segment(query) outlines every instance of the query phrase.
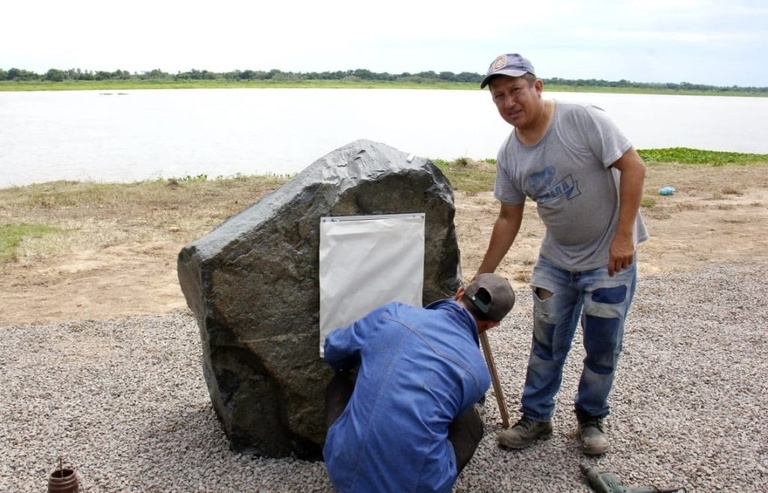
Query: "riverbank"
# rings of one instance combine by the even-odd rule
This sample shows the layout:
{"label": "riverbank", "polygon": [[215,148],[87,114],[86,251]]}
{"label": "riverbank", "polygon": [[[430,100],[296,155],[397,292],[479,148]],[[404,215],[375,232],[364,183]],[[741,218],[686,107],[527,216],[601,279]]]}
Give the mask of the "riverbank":
{"label": "riverbank", "polygon": [[[405,80],[397,81],[353,80],[321,80],[317,79],[295,80],[270,79],[264,80],[206,80],[192,79],[176,80],[166,79],[152,80],[138,79],[134,80],[110,80],[90,81],[86,80],[46,81],[0,81],[0,91],[62,91],[85,90],[118,91],[144,89],[217,89],[240,88],[260,89],[271,88],[355,89],[405,89],[480,90],[478,83],[440,81],[436,80],[422,80],[417,82]],[[570,85],[545,83],[545,90],[551,92],[575,92],[598,93],[724,96],[747,97],[768,97],[768,91],[747,88],[715,87],[704,89],[670,88],[661,86],[655,87],[629,87],[617,85]]]}
{"label": "riverbank", "polygon": [[[0,327],[23,323],[42,324],[73,320],[98,320],[186,309],[176,275],[176,256],[182,247],[204,235],[227,218],[244,209],[284,183],[289,177],[244,176],[219,180],[200,178],[161,180],[127,184],[64,182],[0,189],[0,260],[0,274],[6,281],[0,285]],[[688,272],[724,262],[759,263],[768,260],[764,234],[768,229],[768,163],[718,166],[671,163],[649,163],[642,209],[652,237],[639,248],[641,276],[672,272]],[[464,276],[471,277],[482,259],[499,206],[492,195],[493,166],[485,162],[464,160],[440,164],[455,188],[456,224]],[[543,231],[533,204],[527,208],[519,238],[499,269],[519,289],[525,290]],[[49,228],[42,232],[19,231],[24,224]],[[676,187],[675,195],[659,196],[660,187]]]}

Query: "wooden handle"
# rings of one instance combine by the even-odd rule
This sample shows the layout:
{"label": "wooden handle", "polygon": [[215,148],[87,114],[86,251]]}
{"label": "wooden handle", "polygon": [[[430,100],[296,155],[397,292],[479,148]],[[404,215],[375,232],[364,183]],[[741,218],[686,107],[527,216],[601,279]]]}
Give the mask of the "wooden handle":
{"label": "wooden handle", "polygon": [[490,374],[502,421],[502,428],[509,428],[509,417],[503,393],[501,387],[494,360],[486,333],[482,332],[479,336]]}

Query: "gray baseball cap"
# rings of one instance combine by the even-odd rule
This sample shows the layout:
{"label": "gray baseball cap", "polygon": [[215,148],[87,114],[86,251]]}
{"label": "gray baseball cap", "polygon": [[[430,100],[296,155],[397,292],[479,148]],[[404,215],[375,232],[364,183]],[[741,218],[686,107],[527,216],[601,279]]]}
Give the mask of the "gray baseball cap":
{"label": "gray baseball cap", "polygon": [[535,75],[534,67],[529,60],[518,54],[506,54],[496,57],[490,65],[486,75],[481,83],[481,89],[487,85],[492,77],[499,75],[505,75],[513,77],[519,77],[528,73]]}
{"label": "gray baseball cap", "polygon": [[493,273],[484,273],[476,277],[465,289],[464,295],[475,308],[488,319],[496,321],[501,321],[513,307],[515,303],[515,293],[509,282],[505,278]]}

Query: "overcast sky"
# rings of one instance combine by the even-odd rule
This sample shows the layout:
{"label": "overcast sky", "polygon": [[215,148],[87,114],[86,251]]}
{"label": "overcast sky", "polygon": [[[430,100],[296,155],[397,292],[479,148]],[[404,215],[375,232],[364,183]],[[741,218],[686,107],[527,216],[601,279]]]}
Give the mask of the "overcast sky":
{"label": "overcast sky", "polygon": [[325,0],[260,1],[222,0],[135,0],[128,2],[105,2],[101,0],[16,0],[0,6],[0,69],[20,68],[44,74],[49,68],[142,72],[157,68],[172,73],[194,69],[222,72],[238,69],[314,72],[359,69],[398,74],[405,72],[440,71],[483,73],[497,54],[519,52],[531,60],[542,78],[629,80],[639,82],[686,82],[725,86],[768,86],[768,0],[560,0],[456,2],[441,0]]}

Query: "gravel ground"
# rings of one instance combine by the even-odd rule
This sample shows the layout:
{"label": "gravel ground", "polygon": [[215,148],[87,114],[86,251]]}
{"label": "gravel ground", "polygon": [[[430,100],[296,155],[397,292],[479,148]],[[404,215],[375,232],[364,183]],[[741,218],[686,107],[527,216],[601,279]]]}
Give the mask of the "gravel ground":
{"label": "gravel ground", "polygon": [[[603,457],[586,459],[579,451],[572,405],[583,351],[577,342],[568,362],[554,420],[554,437],[521,452],[508,451],[497,448],[494,435],[500,428],[495,396],[490,391],[484,409],[487,432],[474,458],[457,482],[455,492],[589,492],[578,466],[584,462],[615,473],[628,486],[684,486],[688,492],[768,492],[768,427],[765,422],[768,390],[768,312],[765,301],[768,266],[718,266],[699,273],[657,276],[641,279],[625,338],[625,349],[612,396],[613,411],[607,422],[613,449]],[[60,456],[78,470],[83,491],[96,492],[323,492],[332,490],[322,463],[257,458],[232,453],[213,411],[201,373],[199,335],[193,318],[184,312],[168,315],[38,326],[15,326],[0,329],[0,492],[43,492]],[[516,418],[529,344],[530,296],[520,292],[518,305],[501,327],[488,332],[513,422]]]}

